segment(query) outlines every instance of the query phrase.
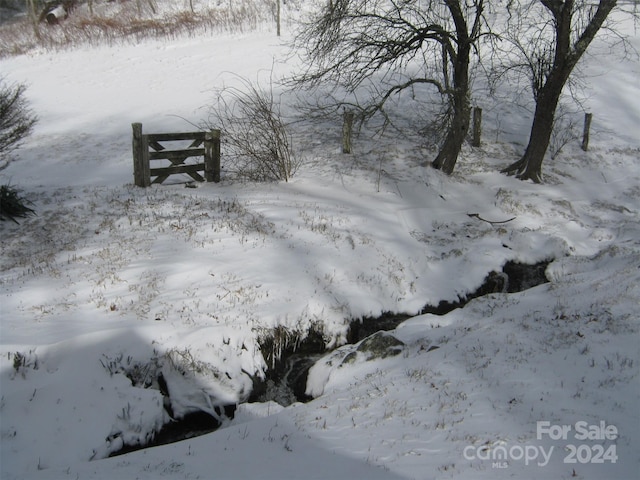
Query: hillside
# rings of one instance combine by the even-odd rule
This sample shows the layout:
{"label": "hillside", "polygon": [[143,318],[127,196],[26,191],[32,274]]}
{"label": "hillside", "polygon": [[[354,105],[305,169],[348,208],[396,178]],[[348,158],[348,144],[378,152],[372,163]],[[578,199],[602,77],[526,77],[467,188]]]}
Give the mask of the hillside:
{"label": "hillside", "polygon": [[[522,152],[530,117],[514,103],[499,104],[477,91],[486,115],[481,148],[465,147],[456,172],[450,177],[419,165],[436,152],[418,135],[364,128],[354,140],[354,154],[341,154],[341,117],[321,124],[292,123],[292,132],[302,164],[289,183],[242,183],[223,173],[222,183],[186,188],[183,176],[145,190],[132,185],[131,123],[142,122],[145,132],[189,131],[208,118],[216,87],[284,78],[298,67],[286,49],[292,26],[278,39],[271,24],[254,30],[217,32],[52,50],[39,48],[0,59],[0,69],[9,81],[26,82],[28,99],[41,121],[0,178],[20,188],[38,214],[16,224],[1,221],[0,294],[0,466],[2,479],[223,478],[323,478],[440,479],[527,478],[634,479],[640,470],[638,311],[640,306],[640,87],[638,62],[609,55],[587,57],[583,70],[590,75],[585,110],[595,113],[589,152],[582,151],[578,140],[567,143],[556,158],[545,163],[545,185],[534,185],[498,173]],[[245,403],[270,366],[269,360],[311,333],[332,350],[311,369],[306,391],[314,400],[287,404],[276,392],[259,402]],[[466,298],[509,261],[528,265],[545,261],[548,282],[517,293],[492,292],[444,315],[424,313],[424,307]],[[108,459],[124,446],[145,443],[174,418],[195,411],[222,418],[221,406],[239,403],[234,416],[213,433]],[[346,344],[351,321],[380,316],[387,311],[411,316],[388,334],[400,341],[387,357],[371,359],[365,348]],[[418,125],[421,113],[411,99],[401,98],[395,106],[403,123]],[[276,83],[285,112],[295,113],[296,100]],[[633,25],[626,25],[633,45],[640,47]]]}

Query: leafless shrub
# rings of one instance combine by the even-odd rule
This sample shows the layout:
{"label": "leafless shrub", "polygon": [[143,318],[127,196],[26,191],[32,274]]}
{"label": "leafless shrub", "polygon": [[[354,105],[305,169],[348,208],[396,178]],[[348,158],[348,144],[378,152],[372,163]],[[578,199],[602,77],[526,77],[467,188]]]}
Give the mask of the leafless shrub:
{"label": "leafless shrub", "polygon": [[243,78],[239,87],[224,87],[216,91],[217,102],[210,110],[209,119],[205,125],[206,129],[217,128],[222,130],[223,151],[225,162],[225,170],[229,173],[251,181],[288,181],[295,173],[300,163],[293,151],[291,137],[281,114],[279,101],[274,97],[273,84],[269,89],[265,89]]}
{"label": "leafless shrub", "polygon": [[579,143],[580,136],[579,127],[576,121],[576,113],[569,110],[566,105],[559,103],[554,120],[552,133],[551,134],[549,148],[550,159],[553,160],[561,154],[565,146],[571,143]]}

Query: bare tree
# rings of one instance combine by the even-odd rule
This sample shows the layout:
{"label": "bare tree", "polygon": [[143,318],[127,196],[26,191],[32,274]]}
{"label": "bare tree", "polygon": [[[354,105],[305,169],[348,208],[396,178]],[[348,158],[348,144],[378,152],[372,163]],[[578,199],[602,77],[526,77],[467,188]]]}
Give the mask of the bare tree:
{"label": "bare tree", "polygon": [[440,151],[433,163],[434,168],[440,169],[449,174],[453,172],[458,156],[469,129],[471,108],[470,101],[469,69],[471,49],[479,37],[483,10],[483,4],[482,0],[475,3],[474,15],[472,27],[469,27],[464,10],[466,4],[457,0],[444,0],[453,21],[455,29],[448,37],[444,37],[442,43],[444,60],[443,65],[452,64],[452,82],[447,80],[449,101],[453,111],[451,123]]}
{"label": "bare tree", "polygon": [[471,52],[486,26],[483,16],[484,0],[329,0],[319,13],[308,21],[294,40],[294,48],[302,53],[308,68],[294,80],[296,84],[316,86],[328,83],[341,87],[349,94],[353,94],[368,81],[378,85],[366,100],[358,100],[364,119],[380,112],[384,115],[384,106],[391,96],[419,85],[431,86],[444,97],[448,110],[448,124],[440,150],[432,166],[448,173],[453,172],[461,147],[468,131],[470,120],[470,92],[469,73]]}
{"label": "bare tree", "polygon": [[525,2],[511,1],[507,8],[510,15],[510,32],[506,37],[520,57],[510,68],[524,70],[530,81],[535,101],[535,111],[528,144],[524,154],[520,159],[503,170],[504,173],[515,174],[522,179],[529,179],[537,183],[542,182],[542,164],[552,136],[555,115],[562,92],[576,66],[616,5],[618,0],[601,0],[597,3],[586,0],[529,0]]}

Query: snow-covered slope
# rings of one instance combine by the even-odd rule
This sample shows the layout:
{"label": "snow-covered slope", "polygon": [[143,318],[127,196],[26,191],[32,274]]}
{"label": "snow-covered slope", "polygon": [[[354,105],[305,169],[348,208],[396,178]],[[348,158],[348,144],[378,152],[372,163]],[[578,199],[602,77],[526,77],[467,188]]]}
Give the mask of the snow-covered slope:
{"label": "snow-covered slope", "polygon": [[[506,127],[487,120],[484,146],[465,150],[452,178],[419,166],[432,153],[410,138],[360,134],[353,155],[340,154],[340,119],[316,129],[294,132],[306,161],[289,184],[251,184],[226,181],[188,190],[181,183],[142,189],[132,186],[131,122],[142,122],[146,132],[189,130],[206,117],[215,87],[245,79],[281,78],[295,68],[282,42],[271,33],[249,33],[24,55],[3,59],[0,67],[10,80],[28,82],[27,94],[41,122],[1,178],[21,188],[38,213],[19,224],[2,223],[0,290],[1,478],[55,478],[637,478],[640,457],[638,319],[640,292],[639,85],[638,63],[592,59],[587,68],[615,70],[591,79],[594,123],[589,153],[571,143],[546,169],[548,184],[534,186],[496,172],[518,156],[517,145],[493,142]],[[456,299],[477,288],[488,273],[510,260],[532,263],[551,259],[548,284],[517,294],[493,293],[445,316],[422,315],[405,322],[393,334],[405,344],[400,355],[374,361],[334,362],[309,378],[316,400],[283,408],[272,403],[240,405],[235,419],[213,434],[101,461],[124,443],[144,441],[169,418],[155,381],[160,371],[181,393],[172,397],[174,413],[198,410],[215,412],[216,405],[246,400],[253,375],[259,376],[267,365],[257,342],[279,326],[296,333],[319,327],[329,345],[343,344],[350,319],[393,311],[419,314],[423,305]],[[544,427],[572,426],[564,438],[550,438]],[[594,438],[580,439],[577,421],[592,425]],[[496,221],[513,220],[495,226],[469,214]],[[526,130],[509,133],[526,139]],[[613,89],[612,81],[630,79]]]}

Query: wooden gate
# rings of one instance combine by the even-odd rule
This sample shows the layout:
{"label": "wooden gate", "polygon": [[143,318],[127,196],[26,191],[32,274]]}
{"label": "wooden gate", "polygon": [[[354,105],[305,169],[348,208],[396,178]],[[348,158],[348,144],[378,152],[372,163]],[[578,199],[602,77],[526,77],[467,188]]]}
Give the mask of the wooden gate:
{"label": "wooden gate", "polygon": [[[197,181],[220,182],[220,130],[194,132],[142,134],[142,123],[132,123],[133,143],[134,182],[136,186],[147,187],[153,184],[161,184],[172,174],[187,174]],[[160,142],[188,141],[192,141],[186,148],[169,150]],[[151,168],[151,161],[167,160],[171,163],[162,167]],[[187,159],[193,157],[204,157],[203,161],[199,163],[185,163]],[[204,177],[197,172],[204,171]],[[152,182],[151,177],[156,177]]]}

